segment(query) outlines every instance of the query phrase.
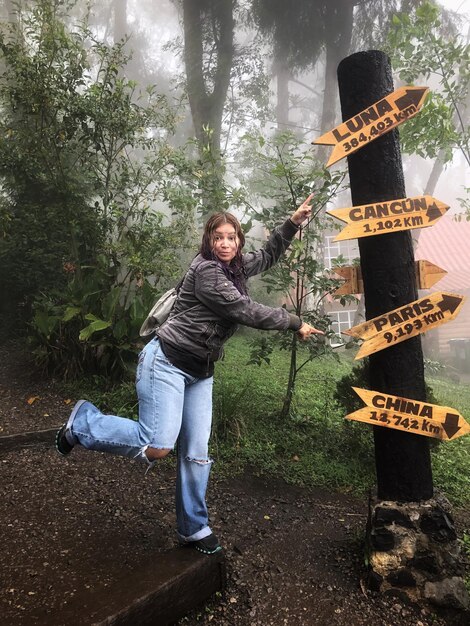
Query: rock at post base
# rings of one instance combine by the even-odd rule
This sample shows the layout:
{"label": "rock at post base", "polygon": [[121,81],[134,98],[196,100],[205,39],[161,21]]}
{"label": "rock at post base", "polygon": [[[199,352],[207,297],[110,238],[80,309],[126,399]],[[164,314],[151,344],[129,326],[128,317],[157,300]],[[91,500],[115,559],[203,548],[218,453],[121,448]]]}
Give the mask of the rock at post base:
{"label": "rock at post base", "polygon": [[437,493],[433,498],[425,501],[404,503],[371,499],[369,506],[369,515],[367,531],[367,548],[369,568],[369,588],[388,595],[395,593],[401,597],[406,596],[410,601],[433,604],[442,607],[464,610],[470,608],[470,600],[463,578],[463,567],[449,500]]}

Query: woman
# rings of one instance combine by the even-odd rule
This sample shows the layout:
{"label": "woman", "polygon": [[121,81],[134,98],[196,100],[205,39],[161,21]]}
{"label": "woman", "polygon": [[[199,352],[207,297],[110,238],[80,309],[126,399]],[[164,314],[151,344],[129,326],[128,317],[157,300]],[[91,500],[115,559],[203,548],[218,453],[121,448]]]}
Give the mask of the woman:
{"label": "woman", "polygon": [[156,335],[145,347],[139,356],[136,378],[136,387],[139,400],[139,421],[103,414],[91,403],[81,400],[75,405],[68,421],[56,434],[56,447],[60,454],[67,455],[77,443],[90,449],[108,452],[140,459],[151,468],[158,459],[165,457],[177,444],[176,518],[179,541],[207,554],[213,554],[222,549],[209,526],[205,497],[212,460],[207,456],[212,416],[212,391],[214,364],[223,354],[223,344],[235,331],[239,324],[267,330],[292,330],[305,340],[313,334],[324,334],[283,308],[273,308],[255,302],[248,297],[245,280],[270,268],[287,248],[301,225],[311,214],[311,195],[282,226],[275,229],[261,251],[242,254],[244,236],[238,220],[230,213],[217,213],[210,218],[205,227],[200,251],[191,264],[178,292],[176,303],[167,321],[157,329]]}

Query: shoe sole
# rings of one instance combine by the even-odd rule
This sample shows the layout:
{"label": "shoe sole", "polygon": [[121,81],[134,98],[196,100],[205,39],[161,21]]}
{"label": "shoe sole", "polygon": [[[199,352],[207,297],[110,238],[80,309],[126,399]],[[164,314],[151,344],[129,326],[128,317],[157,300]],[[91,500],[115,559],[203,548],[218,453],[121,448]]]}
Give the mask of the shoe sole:
{"label": "shoe sole", "polygon": [[215,550],[209,551],[210,550],[205,550],[197,546],[194,546],[195,550],[196,550],[201,553],[208,555],[212,555],[222,551],[222,547],[220,546],[218,546]]}
{"label": "shoe sole", "polygon": [[[64,424],[57,432],[56,435],[55,442],[55,446],[58,453],[62,456],[66,456],[70,453],[73,448],[67,441],[65,437],[65,431],[66,429]],[[64,438],[68,446],[70,446],[70,450],[64,451],[61,447],[60,440],[62,439]]]}

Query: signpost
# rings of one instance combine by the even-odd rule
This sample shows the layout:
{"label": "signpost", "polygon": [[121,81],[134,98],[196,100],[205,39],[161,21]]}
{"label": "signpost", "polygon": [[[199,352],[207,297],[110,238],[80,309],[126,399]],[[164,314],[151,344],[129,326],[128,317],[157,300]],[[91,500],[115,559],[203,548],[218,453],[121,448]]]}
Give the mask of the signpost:
{"label": "signpost", "polygon": [[346,419],[368,423],[373,426],[380,426],[439,439],[446,441],[455,439],[470,433],[470,426],[465,420],[462,415],[453,408],[431,404],[374,391],[353,387],[353,389],[366,404],[366,406],[346,416]]}
{"label": "signpost", "polygon": [[[338,158],[347,153],[352,206],[369,206],[407,197],[400,153],[397,128],[378,136],[368,131],[371,125],[377,127],[378,119],[367,126],[367,135],[376,139],[358,143],[358,150],[345,150],[344,142],[353,140],[352,135],[341,140],[342,134],[352,130],[346,126],[348,120],[355,120],[371,108],[379,113],[374,103],[387,101],[388,105],[399,109],[403,102],[397,102],[407,91],[394,91],[390,59],[380,50],[354,53],[338,65],[338,79],[343,123],[338,128],[339,138],[332,131],[327,142],[336,145],[335,151]],[[392,231],[385,237],[362,237],[358,239],[363,282],[366,319],[371,319],[416,300],[418,296],[416,285],[413,247],[410,230]],[[411,436],[408,432],[379,427],[373,429],[374,436],[377,478],[377,498],[389,501],[416,502],[431,498],[433,494],[432,472],[428,438]],[[401,342],[396,341],[387,349],[373,353],[369,358],[369,384],[372,389],[424,401],[426,397],[423,358],[420,337],[416,336]],[[419,99],[408,112],[416,113],[428,90],[419,87],[414,93]],[[391,112],[385,112],[383,117],[389,117]],[[366,127],[358,132],[366,134]]]}
{"label": "signpost", "polygon": [[312,142],[313,144],[328,145],[333,145],[334,149],[327,163],[327,167],[356,151],[396,127],[404,121],[413,117],[419,112],[429,91],[428,87],[414,87],[406,86],[398,89],[384,97]]}
{"label": "signpost", "polygon": [[[364,293],[364,289],[361,266],[344,266],[332,268],[335,273],[346,280],[332,295],[360,294]],[[415,267],[416,283],[417,289],[429,289],[448,273],[438,266],[426,260],[415,261]]]}
{"label": "signpost", "polygon": [[[463,579],[457,576],[457,536],[446,506],[434,494],[429,444],[429,437],[450,441],[470,432],[470,427],[456,410],[427,403],[423,359],[420,334],[455,317],[460,309],[464,298],[455,294],[437,293],[418,299],[416,273],[410,229],[434,222],[442,213],[442,207],[429,205],[427,200],[406,198],[397,129],[388,132],[393,126],[417,113],[428,90],[423,88],[394,91],[390,60],[382,51],[373,50],[354,54],[339,63],[338,72],[342,115],[345,122],[316,142],[335,145],[329,165],[347,154],[353,208],[347,210],[348,225],[357,229],[364,295],[366,322],[347,332],[365,340],[356,358],[370,354],[367,370],[372,391],[354,388],[368,406],[348,415],[349,419],[373,424],[377,481],[377,494],[370,497],[367,536],[369,568],[368,581],[371,588],[429,600],[428,576],[423,574],[423,562],[437,564],[436,587],[449,589],[450,602],[466,604]],[[422,222],[413,224],[412,217],[422,217]],[[388,237],[367,236],[386,232]],[[355,289],[360,287],[357,272]],[[403,541],[403,526],[407,541]]]}
{"label": "signpost", "polygon": [[451,207],[430,196],[426,195],[410,198],[405,198],[365,205],[331,210],[326,212],[334,217],[348,224],[335,238],[334,241],[352,239],[379,235],[393,232],[427,227],[432,225]]}
{"label": "signpost", "polygon": [[430,295],[378,316],[343,332],[343,333],[364,340],[355,358],[359,359],[414,337],[455,318],[459,312],[466,297],[442,292],[436,292]]}

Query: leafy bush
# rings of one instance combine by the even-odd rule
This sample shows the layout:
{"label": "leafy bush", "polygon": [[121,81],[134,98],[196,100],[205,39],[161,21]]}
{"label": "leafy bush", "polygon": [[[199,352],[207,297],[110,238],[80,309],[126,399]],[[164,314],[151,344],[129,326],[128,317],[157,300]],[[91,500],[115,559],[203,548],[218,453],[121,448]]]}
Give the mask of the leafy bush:
{"label": "leafy bush", "polygon": [[0,205],[0,285],[5,296],[1,307],[16,311],[19,302],[27,312],[37,291],[61,286],[65,282],[61,267],[64,260],[89,257],[102,238],[102,228],[91,200],[96,191],[89,169],[82,164],[94,158],[81,138],[81,125],[87,117],[85,111],[80,112],[83,86],[88,66],[82,43],[75,37],[68,34],[64,25],[54,14],[57,2],[45,0],[32,6],[14,24],[3,23],[0,32],[0,46],[3,72],[0,78],[0,105],[2,109],[0,124],[0,170],[1,182]]}
{"label": "leafy bush", "polygon": [[55,290],[38,297],[34,303],[34,315],[30,325],[29,343],[36,363],[50,373],[59,374],[66,379],[84,374],[100,374],[115,379],[134,372],[136,355],[143,345],[138,333],[143,319],[154,301],[154,290],[146,280],[131,298],[126,285],[116,285],[112,277],[106,273],[106,263],[103,269],[94,267],[83,269],[79,276],[75,274],[62,291]]}
{"label": "leafy bush", "polygon": [[[0,175],[1,179],[0,204],[0,288],[6,295],[1,304],[14,316],[20,308],[30,320],[31,343],[34,354],[43,367],[70,377],[86,370],[122,377],[138,346],[138,329],[155,296],[154,286],[171,284],[180,273],[179,252],[186,249],[188,229],[192,223],[195,200],[185,179],[191,175],[191,167],[182,150],[170,146],[177,113],[152,85],[143,91],[123,71],[129,59],[124,50],[124,41],[110,47],[97,40],[86,26],[71,26],[66,14],[68,4],[57,0],[37,0],[21,12],[21,18],[0,30],[0,44],[5,70],[0,79]],[[171,215],[166,216],[153,210],[157,200],[165,201]]]}
{"label": "leafy bush", "polygon": [[[364,403],[354,391],[351,387],[370,389],[369,366],[369,360],[367,358],[353,367],[352,371],[340,379],[337,383],[334,398],[347,414],[351,413],[363,407]],[[435,405],[436,401],[432,387],[425,381],[426,401]]]}
{"label": "leafy bush", "polygon": [[370,389],[369,374],[369,362],[367,358],[353,367],[351,371],[340,379],[336,384],[336,388],[334,394],[335,401],[341,406],[346,415],[360,409],[364,404],[357,394],[353,391],[352,387]]}

